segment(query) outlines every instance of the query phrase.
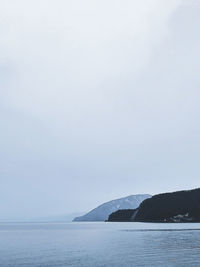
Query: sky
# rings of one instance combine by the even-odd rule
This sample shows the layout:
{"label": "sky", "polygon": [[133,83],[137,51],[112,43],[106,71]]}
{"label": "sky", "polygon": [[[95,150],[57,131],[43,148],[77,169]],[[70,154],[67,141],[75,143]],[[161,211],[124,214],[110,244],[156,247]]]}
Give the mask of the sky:
{"label": "sky", "polygon": [[89,210],[106,201],[133,194],[155,194],[163,192],[194,188],[200,186],[200,123],[199,119],[200,79],[199,71],[200,67],[200,0],[98,0],[0,0],[0,145],[0,219],[57,215]]}

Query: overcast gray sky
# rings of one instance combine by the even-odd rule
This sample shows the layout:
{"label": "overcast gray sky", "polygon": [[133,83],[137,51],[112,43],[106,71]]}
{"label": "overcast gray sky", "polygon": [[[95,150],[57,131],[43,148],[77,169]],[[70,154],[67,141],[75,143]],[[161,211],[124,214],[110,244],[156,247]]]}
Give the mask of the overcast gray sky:
{"label": "overcast gray sky", "polygon": [[0,0],[0,126],[0,218],[42,216],[54,215],[88,210],[103,202],[116,198],[138,193],[155,193],[200,187],[200,123],[199,119],[200,109],[200,72],[200,0],[100,0]]}

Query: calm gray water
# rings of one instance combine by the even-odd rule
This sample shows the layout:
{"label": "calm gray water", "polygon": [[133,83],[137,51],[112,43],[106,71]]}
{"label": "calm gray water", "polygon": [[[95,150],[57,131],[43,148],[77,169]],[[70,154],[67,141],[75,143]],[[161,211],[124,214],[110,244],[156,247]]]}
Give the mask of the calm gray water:
{"label": "calm gray water", "polygon": [[167,224],[133,223],[51,223],[35,223],[15,224],[12,223],[8,224],[0,224],[0,267],[61,267],[65,266],[82,267],[114,266],[118,267],[129,266],[200,266],[200,224]]}

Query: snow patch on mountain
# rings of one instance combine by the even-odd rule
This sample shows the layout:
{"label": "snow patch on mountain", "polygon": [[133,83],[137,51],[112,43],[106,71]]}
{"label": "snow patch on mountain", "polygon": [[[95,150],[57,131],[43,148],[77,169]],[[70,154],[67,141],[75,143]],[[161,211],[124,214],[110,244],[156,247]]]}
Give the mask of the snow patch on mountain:
{"label": "snow patch on mountain", "polygon": [[136,195],[132,195],[122,198],[113,200],[105,203],[92,210],[86,214],[82,216],[74,218],[73,222],[74,221],[103,221],[107,220],[110,214],[120,209],[137,209],[140,204],[140,203],[146,199],[151,197],[151,195],[147,194],[140,194]]}

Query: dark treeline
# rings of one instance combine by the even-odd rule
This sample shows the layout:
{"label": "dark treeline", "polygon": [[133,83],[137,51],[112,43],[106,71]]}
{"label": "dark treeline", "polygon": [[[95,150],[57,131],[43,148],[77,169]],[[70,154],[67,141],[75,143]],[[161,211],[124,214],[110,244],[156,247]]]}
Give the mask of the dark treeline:
{"label": "dark treeline", "polygon": [[126,222],[131,220],[131,218],[133,215],[135,211],[135,209],[125,209],[123,210],[119,210],[115,212],[114,212],[111,214],[110,215],[108,219],[108,221],[121,222]]}
{"label": "dark treeline", "polygon": [[188,191],[181,191],[170,193],[159,194],[152,197],[143,201],[140,205],[138,209],[134,210],[124,210],[118,211],[113,214],[109,215],[109,221],[126,221],[149,222],[200,222],[200,189],[196,189]]}

